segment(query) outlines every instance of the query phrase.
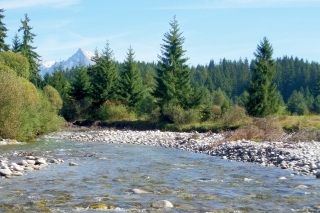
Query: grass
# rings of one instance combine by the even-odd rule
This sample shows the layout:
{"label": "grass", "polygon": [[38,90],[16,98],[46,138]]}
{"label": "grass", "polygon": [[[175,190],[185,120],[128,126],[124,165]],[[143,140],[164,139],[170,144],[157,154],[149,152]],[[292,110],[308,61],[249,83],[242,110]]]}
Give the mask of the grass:
{"label": "grass", "polygon": [[279,116],[279,119],[282,126],[285,130],[294,131],[296,131],[300,129],[309,128],[314,128],[320,130],[320,115],[305,115],[301,116],[295,115],[282,115],[284,116]]}

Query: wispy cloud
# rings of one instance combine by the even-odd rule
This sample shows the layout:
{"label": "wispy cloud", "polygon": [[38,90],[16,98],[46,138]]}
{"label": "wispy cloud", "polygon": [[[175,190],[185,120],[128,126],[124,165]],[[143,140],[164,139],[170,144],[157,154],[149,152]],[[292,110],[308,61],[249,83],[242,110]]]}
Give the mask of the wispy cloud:
{"label": "wispy cloud", "polygon": [[80,2],[80,0],[0,0],[0,2],[1,8],[10,9],[26,8],[31,7],[47,7],[62,8],[67,7],[73,5],[79,4]]}

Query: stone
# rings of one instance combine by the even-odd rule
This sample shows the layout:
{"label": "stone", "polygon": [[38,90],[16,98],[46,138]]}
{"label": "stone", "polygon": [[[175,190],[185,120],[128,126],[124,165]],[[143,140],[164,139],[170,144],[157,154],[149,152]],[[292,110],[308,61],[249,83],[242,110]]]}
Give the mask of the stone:
{"label": "stone", "polygon": [[22,166],[27,166],[28,164],[29,163],[25,160],[22,160],[16,163],[19,165]]}
{"label": "stone", "polygon": [[78,164],[73,162],[69,162],[69,166],[78,166]]}
{"label": "stone", "polygon": [[28,160],[30,159],[26,160],[28,164],[33,165],[35,165],[36,161],[34,160]]}
{"label": "stone", "polygon": [[166,200],[158,200],[160,201],[153,202],[151,205],[151,207],[156,208],[173,208],[173,205],[170,201]]}
{"label": "stone", "polygon": [[23,176],[23,173],[19,171],[13,171],[12,174],[12,176]]}
{"label": "stone", "polygon": [[26,156],[26,159],[29,160],[34,160],[37,159],[33,156]]}
{"label": "stone", "polygon": [[320,171],[317,171],[316,175],[315,173],[316,177],[316,178],[320,178]]}
{"label": "stone", "polygon": [[144,194],[149,193],[147,191],[135,188],[136,189],[132,189],[132,192],[136,194]]}
{"label": "stone", "polygon": [[14,170],[17,171],[24,171],[24,168],[23,168],[17,164],[15,163],[13,163],[11,164]]}
{"label": "stone", "polygon": [[12,174],[12,171],[8,168],[4,169],[0,169],[0,175],[4,176],[8,176]]}
{"label": "stone", "polygon": [[43,158],[39,158],[36,160],[36,164],[47,164],[46,160]]}

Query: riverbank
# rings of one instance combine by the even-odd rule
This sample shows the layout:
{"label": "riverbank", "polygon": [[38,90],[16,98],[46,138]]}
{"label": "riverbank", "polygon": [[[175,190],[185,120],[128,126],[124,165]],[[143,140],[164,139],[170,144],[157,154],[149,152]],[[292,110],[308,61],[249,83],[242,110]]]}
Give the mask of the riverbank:
{"label": "riverbank", "polygon": [[[159,146],[167,148],[173,148],[191,152],[207,154],[213,156],[218,156],[227,160],[260,164],[262,166],[274,166],[283,169],[291,170],[293,175],[314,175],[320,179],[320,142],[255,142],[246,140],[230,141],[224,141],[224,135],[210,132],[205,133],[191,132],[191,133],[152,131],[135,131],[129,130],[97,129],[93,130],[81,127],[81,128],[46,135],[41,139],[56,139],[87,142],[89,143],[96,141],[119,144],[126,143],[136,145]],[[20,155],[19,161],[13,162],[5,156],[0,156],[0,175],[5,177],[18,176],[23,175],[24,172],[41,169],[51,163],[62,163],[63,159],[55,159],[44,156],[32,156],[32,153],[16,153],[16,158]],[[2,145],[8,144],[8,141],[2,141]]]}
{"label": "riverbank", "polygon": [[218,134],[210,132],[206,133],[200,133],[196,132],[186,133],[151,131],[112,130],[108,129],[104,130],[78,131],[71,134],[55,134],[53,137],[75,141],[83,141],[88,142],[99,141],[107,143],[114,143],[118,144],[125,143],[137,145],[159,146],[167,148],[174,148],[197,153],[201,153],[219,157],[235,161],[249,162],[259,164],[262,166],[274,166],[293,171],[292,175],[314,175],[320,179],[320,143],[315,141],[311,142],[255,142],[246,140],[230,141],[225,142],[223,134]]}

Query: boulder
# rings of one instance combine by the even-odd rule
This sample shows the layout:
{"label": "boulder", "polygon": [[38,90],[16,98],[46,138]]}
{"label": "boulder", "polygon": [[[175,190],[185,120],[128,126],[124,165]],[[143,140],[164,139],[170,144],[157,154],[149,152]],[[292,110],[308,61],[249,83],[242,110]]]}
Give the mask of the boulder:
{"label": "boulder", "polygon": [[0,169],[0,175],[4,176],[8,176],[12,174],[12,171],[8,168],[4,168],[6,169]]}

